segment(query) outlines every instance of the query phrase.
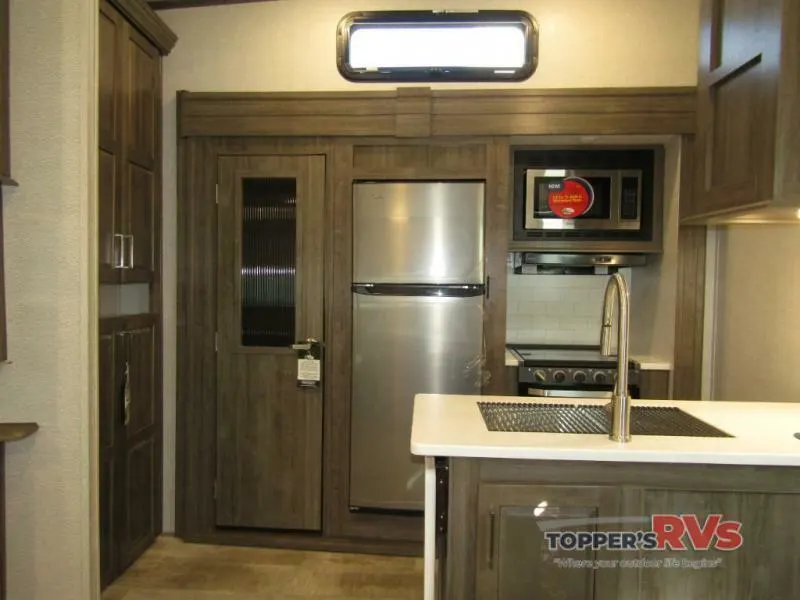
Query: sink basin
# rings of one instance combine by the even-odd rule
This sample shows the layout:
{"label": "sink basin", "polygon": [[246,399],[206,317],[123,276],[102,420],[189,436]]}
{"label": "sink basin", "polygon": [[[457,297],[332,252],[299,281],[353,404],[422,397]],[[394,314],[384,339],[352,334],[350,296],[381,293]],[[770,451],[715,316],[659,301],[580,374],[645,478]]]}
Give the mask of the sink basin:
{"label": "sink basin", "polygon": [[[585,434],[603,434],[609,432],[611,413],[604,406],[594,405],[507,403],[495,403],[477,402],[488,431],[504,432],[531,432]],[[675,407],[636,407],[631,408],[631,435],[636,436],[647,435],[693,437],[734,437]]]}

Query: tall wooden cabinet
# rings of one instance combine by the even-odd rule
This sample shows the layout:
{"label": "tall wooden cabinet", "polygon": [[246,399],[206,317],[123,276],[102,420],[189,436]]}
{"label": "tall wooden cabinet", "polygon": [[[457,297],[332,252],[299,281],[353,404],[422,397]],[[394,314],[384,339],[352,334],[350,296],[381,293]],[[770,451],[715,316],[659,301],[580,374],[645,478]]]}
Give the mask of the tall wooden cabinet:
{"label": "tall wooden cabinet", "polygon": [[[98,144],[99,268],[101,314],[99,348],[100,362],[99,405],[100,423],[101,582],[105,588],[147,549],[162,529],[162,452],[161,313],[161,224],[162,56],[170,51],[177,39],[158,16],[141,0],[101,0],[99,22]],[[138,302],[118,300],[134,297]]]}
{"label": "tall wooden cabinet", "polygon": [[793,0],[702,0],[696,150],[695,193],[690,203],[681,206],[681,216],[687,222],[703,222],[744,220],[796,220],[797,209],[800,205],[800,30],[800,5]]}

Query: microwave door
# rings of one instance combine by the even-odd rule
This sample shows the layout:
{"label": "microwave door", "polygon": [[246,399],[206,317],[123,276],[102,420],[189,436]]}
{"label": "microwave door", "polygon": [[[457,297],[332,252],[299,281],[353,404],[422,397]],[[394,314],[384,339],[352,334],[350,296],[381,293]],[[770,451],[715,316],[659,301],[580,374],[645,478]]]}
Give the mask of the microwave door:
{"label": "microwave door", "polygon": [[[546,170],[529,170],[526,175],[525,228],[531,230],[590,230],[619,229],[619,219],[614,217],[619,214],[619,207],[617,182],[619,178],[609,171],[589,171],[548,169]],[[548,205],[547,195],[548,185],[562,180],[566,176],[576,176],[585,179],[592,185],[595,195],[594,202],[588,214],[577,218],[569,219],[560,218],[551,211]]]}

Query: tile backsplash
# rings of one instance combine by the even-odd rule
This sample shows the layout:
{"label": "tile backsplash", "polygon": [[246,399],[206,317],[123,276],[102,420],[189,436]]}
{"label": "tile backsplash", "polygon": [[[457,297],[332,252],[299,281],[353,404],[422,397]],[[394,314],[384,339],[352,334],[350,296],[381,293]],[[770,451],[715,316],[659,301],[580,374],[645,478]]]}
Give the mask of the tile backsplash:
{"label": "tile backsplash", "polygon": [[[517,275],[509,270],[507,308],[507,343],[543,343],[589,345],[599,345],[603,295],[609,277],[597,275]],[[630,269],[622,269],[622,273],[630,285]]]}

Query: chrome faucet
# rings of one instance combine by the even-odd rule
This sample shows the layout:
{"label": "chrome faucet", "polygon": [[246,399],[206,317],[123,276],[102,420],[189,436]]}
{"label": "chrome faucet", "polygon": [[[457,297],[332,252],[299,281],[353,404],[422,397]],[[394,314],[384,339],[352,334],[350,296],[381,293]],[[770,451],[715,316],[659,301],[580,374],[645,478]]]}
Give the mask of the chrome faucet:
{"label": "chrome faucet", "polygon": [[605,291],[601,332],[600,351],[602,356],[611,356],[611,337],[614,318],[614,305],[618,303],[617,338],[617,377],[610,405],[611,411],[611,430],[608,437],[613,441],[622,442],[629,442],[631,438],[630,429],[631,406],[628,391],[628,356],[629,334],[629,294],[627,282],[622,275],[615,273],[609,278]]}

